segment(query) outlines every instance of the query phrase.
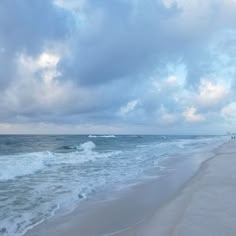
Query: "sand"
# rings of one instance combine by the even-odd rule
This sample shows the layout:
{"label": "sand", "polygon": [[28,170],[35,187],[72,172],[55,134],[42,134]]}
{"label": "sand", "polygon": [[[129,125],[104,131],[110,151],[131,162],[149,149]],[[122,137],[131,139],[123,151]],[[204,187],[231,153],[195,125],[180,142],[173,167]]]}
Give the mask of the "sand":
{"label": "sand", "polygon": [[[92,204],[90,203],[68,215],[61,217],[53,218],[34,228],[25,235],[30,236],[42,236],[46,235],[51,236],[109,236],[113,235],[122,236],[197,236],[215,236],[219,235],[236,236],[236,141],[231,141],[214,151],[211,156],[205,156],[204,159],[211,158],[203,163],[200,168],[198,164],[191,165],[185,161],[176,163],[174,165],[178,171],[171,172],[166,176],[162,176],[134,187],[112,200],[106,201],[97,201]],[[196,168],[198,168],[197,174],[191,176],[196,172]]]}
{"label": "sand", "polygon": [[142,225],[123,235],[139,235],[152,236],[156,235],[165,236],[227,236],[236,236],[236,151],[236,142],[232,141],[218,149],[215,157],[204,163],[201,169],[198,173],[176,197],[159,211],[156,214],[148,223]]}

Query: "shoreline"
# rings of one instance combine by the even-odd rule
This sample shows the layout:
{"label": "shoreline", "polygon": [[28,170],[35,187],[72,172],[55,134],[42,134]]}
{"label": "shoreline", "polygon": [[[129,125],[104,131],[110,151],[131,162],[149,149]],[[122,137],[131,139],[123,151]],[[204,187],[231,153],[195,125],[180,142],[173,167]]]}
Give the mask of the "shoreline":
{"label": "shoreline", "polygon": [[[58,236],[70,235],[71,236],[92,236],[127,235],[148,235],[147,233],[141,234],[141,233],[152,220],[156,213],[160,211],[180,194],[202,170],[202,168],[209,160],[214,159],[215,155],[216,154],[211,152],[217,150],[223,145],[220,146],[207,153],[207,154],[199,164],[195,164],[190,170],[186,170],[192,164],[186,163],[185,159],[178,159],[176,169],[179,171],[174,171],[167,176],[165,176],[136,185],[127,191],[120,193],[116,199],[107,200],[95,203],[83,208],[80,207],[68,215],[52,218],[47,220],[26,233],[24,236],[39,236],[43,235]],[[162,188],[162,192],[158,191]],[[182,173],[183,169],[185,173]]]}
{"label": "shoreline", "polygon": [[236,192],[234,186],[236,179],[236,141],[230,141],[222,145],[215,150],[215,155],[211,158],[202,163],[200,170],[188,181],[186,183],[182,189],[178,191],[172,199],[160,208],[152,218],[152,219],[144,223],[124,234],[117,234],[117,236],[152,236],[156,235],[165,236],[210,236],[208,235],[220,236],[224,235],[231,236],[236,236],[236,230],[235,222],[236,218],[236,204],[234,200]]}

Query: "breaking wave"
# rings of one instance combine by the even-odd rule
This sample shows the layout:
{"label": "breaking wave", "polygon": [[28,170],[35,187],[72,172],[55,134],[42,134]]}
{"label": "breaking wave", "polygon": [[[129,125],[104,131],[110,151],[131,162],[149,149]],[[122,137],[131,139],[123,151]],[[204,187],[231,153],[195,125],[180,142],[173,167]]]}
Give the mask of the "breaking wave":
{"label": "breaking wave", "polygon": [[36,152],[24,154],[20,154],[0,156],[0,163],[1,167],[0,176],[0,181],[4,181],[16,179],[14,178],[19,177],[30,175],[50,167],[54,165],[67,164],[80,164],[86,162],[104,158],[108,158],[114,155],[120,154],[120,151],[100,152],[100,153],[93,150],[96,148],[95,142],[89,141],[76,146],[65,146],[62,148],[67,149],[74,150],[73,152],[61,153],[56,153],[48,151],[42,152]]}

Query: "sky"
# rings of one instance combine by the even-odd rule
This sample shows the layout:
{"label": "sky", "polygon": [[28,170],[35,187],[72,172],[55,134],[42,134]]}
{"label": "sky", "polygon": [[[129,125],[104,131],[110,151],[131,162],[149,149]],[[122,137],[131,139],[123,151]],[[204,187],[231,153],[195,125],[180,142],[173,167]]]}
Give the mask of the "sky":
{"label": "sky", "polygon": [[37,0],[1,0],[0,7],[0,134],[223,134],[236,131],[236,0]]}

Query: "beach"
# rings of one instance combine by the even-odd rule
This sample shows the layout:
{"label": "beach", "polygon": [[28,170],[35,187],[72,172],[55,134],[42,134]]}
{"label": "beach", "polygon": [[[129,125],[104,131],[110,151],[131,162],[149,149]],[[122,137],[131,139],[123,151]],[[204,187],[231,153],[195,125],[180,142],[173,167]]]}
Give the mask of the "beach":
{"label": "beach", "polygon": [[189,235],[193,236],[197,235],[206,236],[212,235],[217,236],[225,235],[230,236],[236,235],[236,228],[235,224],[236,220],[236,206],[235,199],[236,191],[235,187],[236,177],[236,141],[231,141],[217,150],[214,157],[203,164],[199,172],[173,200],[159,211],[152,219],[151,221],[132,232],[125,234],[128,235],[154,235],[173,236],[178,235],[185,236]]}
{"label": "beach", "polygon": [[133,236],[137,235],[144,236],[152,236],[156,235],[165,236],[179,235],[183,236],[188,235],[201,235],[205,236],[214,235],[236,235],[236,227],[234,223],[236,220],[236,205],[235,200],[236,190],[234,186],[236,179],[236,141],[231,141],[208,153],[203,157],[204,161],[190,167],[189,163],[180,160],[172,164],[176,169],[168,174],[134,186],[128,191],[117,193],[113,199],[108,200],[101,195],[99,200],[85,204],[71,213],[63,216],[51,218],[28,232],[25,236],[39,236],[43,235],[58,236],[63,236],[67,235],[74,236],[90,236],[102,235]]}

